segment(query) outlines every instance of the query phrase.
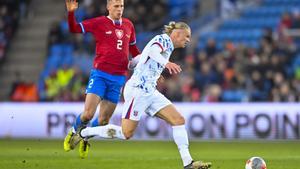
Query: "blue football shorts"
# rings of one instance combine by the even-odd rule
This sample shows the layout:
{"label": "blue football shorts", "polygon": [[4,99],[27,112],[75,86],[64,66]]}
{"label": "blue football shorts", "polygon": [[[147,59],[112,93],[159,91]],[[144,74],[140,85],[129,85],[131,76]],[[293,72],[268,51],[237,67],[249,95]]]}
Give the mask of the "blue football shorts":
{"label": "blue football shorts", "polygon": [[102,99],[107,100],[113,103],[117,104],[119,100],[122,86],[125,84],[126,76],[122,75],[112,75],[108,73],[96,69],[92,69],[90,73],[90,76],[88,84],[86,88],[86,94],[91,93],[95,94],[102,98]]}

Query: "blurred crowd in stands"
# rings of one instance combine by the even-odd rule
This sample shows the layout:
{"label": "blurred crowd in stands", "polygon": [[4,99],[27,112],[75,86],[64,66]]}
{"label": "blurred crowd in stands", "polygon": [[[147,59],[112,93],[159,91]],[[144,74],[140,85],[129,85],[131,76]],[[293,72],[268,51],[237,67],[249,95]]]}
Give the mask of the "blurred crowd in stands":
{"label": "blurred crowd in stands", "polygon": [[[4,63],[7,56],[6,55],[8,49],[11,41],[18,27],[20,22],[27,16],[28,10],[27,11],[30,0],[1,0],[0,3],[0,64]],[[11,101],[38,101],[38,93],[36,85],[31,83],[25,83],[25,81],[20,78],[20,72],[16,72],[16,76],[18,80],[13,84],[10,96]]]}
{"label": "blurred crowd in stands", "polygon": [[[300,66],[294,67],[296,63],[296,52],[295,44],[291,41],[284,41],[274,40],[272,37],[266,36],[260,42],[260,48],[256,49],[252,48],[248,48],[242,45],[236,45],[229,41],[225,43],[223,50],[218,50],[213,39],[209,40],[205,49],[198,52],[194,55],[186,56],[184,61],[183,71],[179,77],[174,76],[161,85],[161,90],[170,98],[176,101],[207,102],[262,102],[266,101],[281,102],[291,102],[300,101]],[[297,55],[297,61],[299,65],[300,55]]]}
{"label": "blurred crowd in stands", "polygon": [[[41,78],[42,80],[40,86],[40,100],[45,101],[82,101],[84,97],[85,88],[88,81],[88,75],[91,68],[94,55],[95,43],[93,37],[89,34],[84,35],[78,34],[70,34],[68,29],[67,18],[65,17],[60,21],[53,24],[50,30],[48,41],[49,51],[46,66]],[[162,29],[162,26],[165,22],[167,16],[168,10],[166,2],[163,0],[147,0],[143,1],[133,0],[127,0],[125,4],[124,16],[131,19],[135,26],[136,32],[155,31]],[[99,1],[89,0],[83,0],[78,2],[80,5],[75,14],[78,22],[82,21],[86,19],[93,18],[102,15],[107,15],[106,6],[106,0]]]}
{"label": "blurred crowd in stands", "polygon": [[[193,54],[187,54],[185,50],[180,50],[174,53],[171,60],[181,65],[183,70],[179,75],[173,76],[166,74],[164,82],[158,84],[158,89],[172,101],[199,102],[293,102],[300,101],[300,44],[299,38],[290,36],[291,30],[300,30],[300,15],[299,11],[294,11],[283,14],[279,24],[274,28],[263,28],[263,35],[257,42],[257,48],[233,42],[229,40],[224,41],[220,48],[217,44],[217,39],[210,38],[204,42],[198,42],[196,38],[193,43],[205,43],[203,48],[195,47]],[[49,49],[44,72],[41,73],[41,79],[39,83],[39,101],[83,101],[84,97],[85,88],[87,84],[89,71],[92,65],[95,44],[91,35],[70,34],[65,17],[61,21],[53,24],[49,33],[48,42]],[[133,21],[138,35],[147,32],[160,32],[163,25],[167,23],[171,17],[169,15],[170,5],[164,0],[146,0],[142,1],[134,0],[127,0],[125,6],[125,17],[129,18]],[[106,10],[105,1],[82,0],[79,8],[76,13],[77,20],[80,21],[100,15],[106,14]]]}
{"label": "blurred crowd in stands", "polygon": [[16,30],[18,26],[19,21],[22,16],[26,15],[26,11],[29,0],[1,0],[0,3],[0,63],[4,61],[6,52],[8,47],[10,43],[10,41]]}

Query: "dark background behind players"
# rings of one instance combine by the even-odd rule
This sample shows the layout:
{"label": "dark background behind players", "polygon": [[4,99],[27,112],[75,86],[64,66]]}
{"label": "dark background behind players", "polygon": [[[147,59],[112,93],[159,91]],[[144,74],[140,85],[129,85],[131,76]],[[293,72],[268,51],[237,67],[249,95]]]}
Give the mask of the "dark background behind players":
{"label": "dark background behind players", "polygon": [[[299,8],[297,8],[297,1],[288,1],[282,4],[266,0],[252,2],[244,0],[228,1],[211,1],[210,4],[195,0],[181,1],[155,1],[150,0],[144,1],[128,0],[126,4],[127,8],[125,16],[133,20],[138,33],[137,38],[138,43],[142,48],[145,41],[151,38],[161,25],[172,19],[182,19],[192,25],[194,42],[189,49],[177,51],[175,55],[185,55],[184,60],[174,56],[176,62],[182,65],[184,72],[179,76],[172,77],[159,86],[160,90],[173,101],[208,102],[251,102],[278,101],[282,102],[299,101],[300,85],[300,60],[298,48],[299,40],[296,36],[287,36],[290,34],[295,35],[295,32],[287,30],[299,30]],[[82,101],[87,78],[87,74],[92,62],[94,42],[90,36],[82,36],[70,37],[65,19],[50,23],[47,44],[48,51],[41,67],[41,72],[35,80],[30,80],[29,75],[14,69],[10,75],[3,70],[9,61],[1,65],[1,86],[9,86],[0,88],[8,90],[11,86],[12,80],[16,84],[21,83],[21,87],[12,89],[9,97],[7,92],[1,96],[2,100],[23,101]],[[77,14],[79,18],[83,19],[96,16],[105,12],[105,6],[101,5],[103,1],[84,0]],[[9,13],[21,13],[21,8],[14,7]],[[204,11],[219,8],[218,12],[211,14]],[[32,8],[37,6],[35,0],[28,6]],[[5,36],[6,41],[10,42],[13,35]],[[20,19],[16,19],[13,25],[21,24]],[[24,20],[29,20],[32,16],[28,15]],[[42,52],[38,57],[44,58]],[[10,57],[6,53],[3,57]],[[12,4],[17,2],[8,1]],[[15,14],[9,17],[14,18]],[[6,83],[10,79],[11,83]],[[3,49],[8,50],[7,46]]]}

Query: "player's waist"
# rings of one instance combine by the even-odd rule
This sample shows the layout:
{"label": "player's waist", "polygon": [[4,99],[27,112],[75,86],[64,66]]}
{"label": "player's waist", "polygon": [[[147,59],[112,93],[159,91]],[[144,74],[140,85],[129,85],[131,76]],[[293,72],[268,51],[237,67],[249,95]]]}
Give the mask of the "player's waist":
{"label": "player's waist", "polygon": [[127,74],[127,66],[125,65],[118,65],[105,62],[103,63],[99,62],[101,63],[95,63],[93,64],[93,68],[110,74],[115,75],[121,75],[126,76]]}
{"label": "player's waist", "polygon": [[129,81],[128,79],[127,85],[132,86],[130,87],[141,89],[147,91],[152,91],[156,90],[157,83],[155,82],[157,81],[149,81],[143,82],[138,80],[133,77],[131,77]]}
{"label": "player's waist", "polygon": [[121,81],[125,82],[126,78],[126,76],[122,75],[114,75],[97,69],[92,69],[91,71],[91,75],[92,73],[95,77],[96,76],[106,79],[113,81],[116,81],[121,82]]}

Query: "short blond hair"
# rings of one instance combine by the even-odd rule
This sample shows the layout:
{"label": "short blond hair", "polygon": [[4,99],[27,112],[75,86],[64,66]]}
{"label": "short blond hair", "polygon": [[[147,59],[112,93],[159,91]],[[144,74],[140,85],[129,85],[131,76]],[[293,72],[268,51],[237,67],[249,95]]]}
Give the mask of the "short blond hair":
{"label": "short blond hair", "polygon": [[[113,0],[107,0],[107,4],[113,1]],[[121,0],[114,0],[116,1],[123,1]]]}
{"label": "short blond hair", "polygon": [[171,34],[174,29],[184,29],[191,30],[189,26],[187,26],[189,25],[183,22],[178,22],[170,21],[168,25],[164,25],[164,30],[163,32],[169,35]]}

